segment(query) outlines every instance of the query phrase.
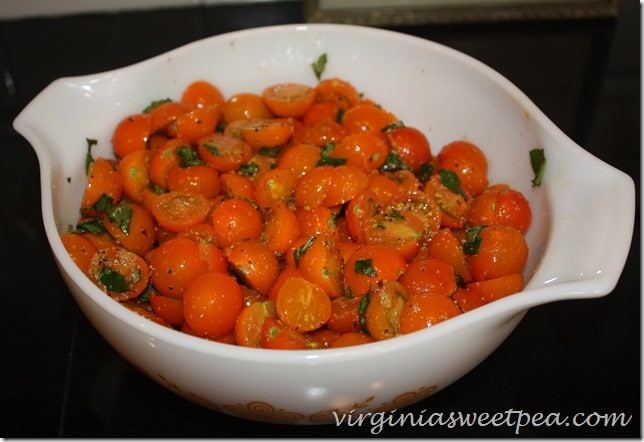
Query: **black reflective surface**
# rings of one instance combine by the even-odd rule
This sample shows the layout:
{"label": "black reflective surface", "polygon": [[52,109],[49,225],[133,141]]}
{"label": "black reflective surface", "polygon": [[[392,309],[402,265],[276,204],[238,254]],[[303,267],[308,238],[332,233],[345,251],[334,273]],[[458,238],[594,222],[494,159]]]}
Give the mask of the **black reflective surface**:
{"label": "black reflective surface", "polygon": [[[201,37],[254,26],[303,21],[298,1],[5,21],[0,21],[0,132],[1,225],[0,236],[2,302],[0,307],[2,347],[0,437],[369,437],[373,427],[367,423],[360,426],[293,427],[254,423],[216,413],[179,398],[139,373],[104,342],[77,308],[54,265],[41,222],[38,163],[31,148],[10,126],[15,115],[44,87],[59,76],[87,74],[133,63]],[[576,413],[622,414],[632,419],[625,425],[597,425],[526,426],[517,431],[520,437],[640,437],[640,224],[639,219],[640,141],[640,4],[634,0],[623,0],[619,18],[560,22],[508,23],[398,28],[457,48],[489,64],[519,86],[561,128],[588,151],[634,177],[638,191],[636,228],[630,257],[614,293],[598,299],[556,303],[532,309],[509,338],[491,356],[462,379],[432,397],[403,411],[427,416],[435,412],[492,413],[516,410],[572,417]],[[440,426],[384,425],[379,437],[515,437],[517,428],[504,425]],[[593,248],[592,237],[578,247]]]}

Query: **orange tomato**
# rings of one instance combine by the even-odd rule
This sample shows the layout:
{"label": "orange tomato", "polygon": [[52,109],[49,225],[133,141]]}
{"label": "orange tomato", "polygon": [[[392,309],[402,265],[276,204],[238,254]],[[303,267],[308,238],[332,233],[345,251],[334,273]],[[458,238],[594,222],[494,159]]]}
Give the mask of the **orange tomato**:
{"label": "orange tomato", "polygon": [[130,199],[137,202],[142,202],[142,189],[149,185],[150,180],[149,175],[150,152],[147,149],[143,150],[138,150],[131,152],[123,157],[119,162],[118,167],[121,177],[124,194]]}
{"label": "orange tomato", "polygon": [[154,220],[150,213],[138,204],[130,202],[122,202],[103,213],[102,222],[106,230],[115,241],[118,244],[139,255],[143,255],[149,251],[153,246],[155,242],[155,225]]}
{"label": "orange tomato", "polygon": [[260,341],[262,348],[286,350],[298,350],[310,348],[308,340],[303,333],[297,331],[288,326],[278,319],[269,316],[265,318],[262,328]]}
{"label": "orange tomato", "polygon": [[450,297],[439,294],[430,293],[428,294],[412,295],[406,300],[400,315],[400,323],[399,332],[403,334],[409,333],[430,327],[453,317],[457,316],[462,313],[458,306]]}
{"label": "orange tomato", "polygon": [[333,158],[342,159],[346,159],[346,164],[358,167],[367,172],[375,171],[384,164],[389,151],[389,147],[385,141],[377,135],[368,131],[352,133],[341,139],[335,146],[330,155]]}
{"label": "orange tomato", "polygon": [[273,251],[265,244],[259,241],[247,240],[243,240],[232,243],[224,249],[224,254],[231,268],[232,272],[238,276],[245,284],[259,292],[260,294],[268,296],[270,290],[280,273],[279,263]]}
{"label": "orange tomato", "polygon": [[109,198],[111,203],[118,203],[123,193],[123,183],[117,165],[114,161],[106,159],[102,157],[98,157],[90,166],[88,172],[88,179],[81,203],[81,209],[82,213],[88,216],[93,216],[103,211],[108,207],[98,208],[94,206],[104,196]]}
{"label": "orange tomato", "polygon": [[344,267],[344,280],[346,288],[350,289],[353,296],[361,296],[366,294],[375,290],[386,281],[395,281],[404,273],[407,267],[407,261],[394,249],[388,246],[380,244],[373,245],[364,245],[360,246],[351,254]]}
{"label": "orange tomato", "polygon": [[97,250],[90,260],[87,273],[92,282],[117,301],[125,301],[136,298],[146,289],[150,276],[150,269],[146,261],[140,256],[120,246],[113,246]]}
{"label": "orange tomato", "polygon": [[128,116],[122,119],[117,125],[112,135],[112,146],[115,154],[119,159],[133,151],[146,149],[148,139],[152,132],[152,126],[150,114],[140,113],[136,113]]}
{"label": "orange tomato", "polygon": [[254,119],[247,119],[244,123],[239,126],[239,130],[242,137],[247,143],[256,149],[263,147],[273,147],[280,146],[287,143],[290,139],[294,129],[293,123],[290,119],[282,118],[266,118],[260,119],[256,118]]}
{"label": "orange tomato", "polygon": [[249,119],[253,119],[257,118],[261,119],[266,118],[273,118],[274,116],[266,104],[262,96],[254,93],[245,92],[233,95],[227,99],[223,106],[223,113],[224,121],[228,123],[236,120]]}
{"label": "orange tomato", "polygon": [[209,215],[211,206],[209,200],[202,194],[194,192],[178,191],[172,191],[158,195],[154,200],[151,209],[152,214],[160,226],[172,232],[178,232],[204,222]]}
{"label": "orange tomato", "polygon": [[190,83],[184,90],[181,97],[181,102],[190,105],[198,107],[205,107],[213,105],[223,106],[225,100],[223,95],[219,88],[210,82],[205,80],[197,80]]}
{"label": "orange tomato", "polygon": [[513,227],[525,235],[531,223],[532,214],[530,205],[522,193],[505,185],[496,185],[488,188],[474,198],[472,202],[469,215],[468,224],[473,225],[505,225]]}
{"label": "orange tomato", "polygon": [[370,336],[376,340],[381,340],[393,338],[399,334],[400,322],[400,318],[408,295],[405,289],[399,282],[390,280],[384,282],[375,290],[369,294],[369,302],[365,311],[365,325]]}
{"label": "orange tomato", "polygon": [[167,297],[154,292],[149,295],[150,305],[155,314],[171,325],[176,328],[180,328],[184,325],[183,306],[183,300],[178,298]]}
{"label": "orange tomato", "polygon": [[197,144],[200,157],[206,162],[216,169],[220,173],[238,170],[242,164],[246,163],[252,157],[252,147],[246,142],[240,139],[230,136],[216,133],[204,137],[199,140]]}
{"label": "orange tomato", "polygon": [[399,158],[413,170],[418,171],[423,164],[430,164],[432,160],[431,146],[429,141],[425,135],[419,129],[412,127],[403,126],[401,127],[396,127],[386,131],[386,137],[390,145],[393,152],[397,154]]}
{"label": "orange tomato", "polygon": [[476,145],[470,142],[459,140],[444,145],[438,154],[438,164],[440,169],[450,170],[458,175],[462,188],[472,196],[476,196],[486,188],[488,184],[487,172],[488,168],[487,160],[482,150]]}
{"label": "orange tomato", "polygon": [[342,294],[344,287],[342,273],[343,266],[342,259],[337,243],[330,234],[324,232],[316,236],[312,236],[308,238],[302,238],[296,242],[289,252],[287,259],[293,260],[296,268],[301,272],[302,276],[312,282],[317,284],[323,288],[330,297],[337,297]]}
{"label": "orange tomato", "polygon": [[263,90],[262,96],[266,104],[273,114],[280,117],[291,117],[295,118],[300,117],[305,113],[314,102],[316,97],[316,92],[314,88],[305,84],[293,83],[280,83],[269,86]]}
{"label": "orange tomato", "polygon": [[321,327],[328,321],[331,314],[331,302],[329,297],[322,287],[301,277],[292,277],[284,281],[277,295],[275,303],[278,317],[288,326],[300,332],[309,332],[317,329]]}
{"label": "orange tomato", "polygon": [[200,275],[191,281],[186,288],[183,298],[184,314],[185,322],[196,334],[212,339],[218,339],[234,332],[235,323],[244,306],[242,290],[233,277],[225,273],[217,272],[208,272]]}
{"label": "orange tomato", "polygon": [[352,84],[345,80],[338,78],[322,79],[316,86],[316,101],[321,102],[333,102],[341,109],[345,110],[357,105],[360,101],[360,95],[356,88]]}
{"label": "orange tomato", "polygon": [[215,230],[216,241],[219,246],[224,248],[238,241],[259,239],[263,231],[263,220],[261,215],[257,208],[247,200],[236,198],[232,198],[224,200],[213,209],[210,218],[212,224]]}
{"label": "orange tomato", "polygon": [[518,292],[522,290],[524,283],[524,279],[522,274],[516,273],[492,279],[474,282],[467,284],[464,288],[460,288],[454,293],[453,298],[464,313],[473,309]]}
{"label": "orange tomato", "polygon": [[466,256],[474,281],[486,280],[521,272],[526,264],[528,255],[528,248],[527,243],[521,232],[511,226],[491,225],[483,228],[479,231],[480,244],[477,252]]}
{"label": "orange tomato", "polygon": [[243,308],[236,321],[234,331],[236,344],[242,346],[258,348],[262,347],[262,329],[266,318],[277,318],[277,314],[274,301],[262,301],[254,302]]}
{"label": "orange tomato", "polygon": [[367,344],[376,341],[370,335],[360,332],[347,332],[343,333],[334,340],[329,344],[329,348],[337,348],[344,347]]}
{"label": "orange tomato", "polygon": [[184,167],[176,166],[171,168],[168,172],[167,177],[167,186],[170,191],[181,191],[201,194],[209,199],[213,198],[219,194],[221,190],[221,186],[219,174],[214,168],[207,165],[199,164]]}
{"label": "orange tomato", "polygon": [[450,264],[440,259],[434,258],[427,258],[425,259],[411,262],[405,271],[398,280],[405,288],[410,295],[439,294],[445,296],[449,296],[456,290],[457,286],[454,270]]}
{"label": "orange tomato", "polygon": [[346,110],[342,117],[341,126],[349,133],[369,132],[381,138],[385,138],[384,131],[386,127],[398,121],[397,117],[381,107],[363,103],[352,107]]}
{"label": "orange tomato", "polygon": [[86,274],[88,273],[89,265],[92,257],[98,249],[96,245],[86,237],[88,235],[75,233],[63,233],[60,237],[66,250],[79,268]]}

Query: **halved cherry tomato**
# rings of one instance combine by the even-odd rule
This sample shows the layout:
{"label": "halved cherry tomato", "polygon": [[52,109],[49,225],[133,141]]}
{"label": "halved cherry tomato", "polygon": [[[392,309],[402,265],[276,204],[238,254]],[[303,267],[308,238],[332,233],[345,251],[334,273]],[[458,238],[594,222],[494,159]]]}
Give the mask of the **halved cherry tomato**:
{"label": "halved cherry tomato", "polygon": [[400,333],[405,334],[430,327],[458,315],[462,313],[460,309],[457,305],[450,297],[439,294],[433,294],[412,295],[406,300],[400,316]]}
{"label": "halved cherry tomato", "polygon": [[63,233],[60,237],[66,250],[70,255],[72,259],[81,270],[86,274],[87,274],[92,256],[98,249],[94,243],[88,239],[87,234],[71,233]]}
{"label": "halved cherry tomato", "polygon": [[84,215],[90,216],[94,216],[98,213],[104,211],[106,207],[102,208],[94,206],[103,196],[110,198],[110,203],[118,203],[123,193],[123,185],[120,173],[116,162],[99,156],[90,166],[88,173],[88,179],[81,203],[81,210]]}
{"label": "halved cherry tomato", "polygon": [[122,119],[117,125],[112,135],[112,146],[115,154],[119,159],[133,151],[146,149],[148,139],[152,132],[152,126],[150,114],[140,113],[136,113],[128,116]]}
{"label": "halved cherry tomato", "polygon": [[152,109],[149,113],[151,120],[151,133],[161,132],[166,134],[168,133],[167,129],[176,122],[178,117],[190,111],[194,107],[185,103],[174,101],[166,101],[166,102],[159,104]]}
{"label": "halved cherry tomato", "polygon": [[337,297],[341,295],[344,287],[342,275],[343,264],[342,259],[337,243],[330,234],[323,232],[318,235],[307,238],[303,238],[297,242],[289,252],[287,259],[294,259],[296,268],[300,271],[303,277],[321,286],[330,297]]}
{"label": "halved cherry tomato", "polygon": [[283,254],[289,250],[294,243],[302,234],[300,223],[294,211],[282,204],[271,208],[265,215],[264,224],[264,233],[263,238],[270,249],[277,254]]}
{"label": "halved cherry tomato", "polygon": [[207,136],[215,132],[216,128],[222,119],[222,112],[220,107],[216,105],[210,105],[202,107],[196,107],[178,117],[168,128],[169,135],[176,138],[182,138],[193,144],[197,142],[202,138]]}
{"label": "halved cherry tomato", "polygon": [[331,314],[331,302],[329,297],[322,287],[301,277],[292,277],[284,281],[277,295],[275,303],[278,317],[287,325],[296,330],[302,332],[307,332],[315,330],[321,327],[328,321]]}
{"label": "halved cherry tomato", "polygon": [[160,195],[155,199],[151,211],[158,224],[162,227],[170,231],[177,232],[192,227],[205,221],[209,214],[211,206],[209,200],[202,194],[193,192],[177,191],[172,191]]}
{"label": "halved cherry tomato", "polygon": [[181,102],[198,107],[204,107],[214,105],[223,106],[225,100],[223,95],[219,88],[209,81],[203,80],[197,80],[190,83],[184,90],[181,97]]}
{"label": "halved cherry tomato", "polygon": [[150,277],[150,269],[146,261],[138,255],[120,246],[115,246],[96,250],[90,261],[87,274],[94,283],[116,301],[124,301],[136,298],[147,288]]}
{"label": "halved cherry tomato", "polygon": [[329,344],[329,348],[337,348],[344,347],[367,344],[376,341],[371,336],[365,333],[359,332],[347,332],[342,334]]}
{"label": "halved cherry tomato", "polygon": [[153,246],[155,242],[155,226],[153,216],[139,204],[125,201],[111,207],[103,213],[102,220],[103,225],[107,231],[118,244],[139,255],[143,255],[149,251]]}
{"label": "halved cherry tomato", "polygon": [[303,333],[296,331],[285,324],[279,319],[267,316],[263,324],[261,334],[261,347],[264,348],[286,350],[298,350],[310,348],[309,342]]}
{"label": "halved cherry tomato", "polygon": [[367,172],[375,171],[385,163],[389,149],[387,143],[377,135],[368,131],[363,131],[349,134],[340,140],[335,146],[329,155],[333,158],[342,159],[346,159],[346,164],[358,167]]}
{"label": "halved cherry tomato", "polygon": [[345,263],[344,270],[344,279],[346,288],[351,290],[351,294],[355,296],[361,296],[374,291],[382,284],[386,281],[390,280],[395,281],[404,273],[407,267],[407,261],[394,249],[388,246],[380,244],[362,245],[357,248]]}
{"label": "halved cherry tomato", "polygon": [[398,155],[398,157],[414,171],[418,171],[423,164],[429,164],[432,160],[432,156],[430,143],[426,136],[418,129],[413,127],[404,126],[400,127],[396,127],[386,131],[386,137],[391,146],[391,150]]}
{"label": "halved cherry tomato", "polygon": [[301,176],[309,170],[315,167],[320,158],[321,151],[320,147],[312,144],[298,143],[286,146],[281,150],[277,162],[277,167],[293,171],[297,176]]}
{"label": "halved cherry tomato", "polygon": [[263,89],[262,96],[267,106],[276,116],[283,117],[291,117],[295,118],[300,117],[304,114],[315,101],[316,93],[314,88],[305,84],[293,83],[278,83]]}
{"label": "halved cherry tomato", "polygon": [[464,312],[466,312],[504,297],[519,292],[523,288],[524,282],[523,274],[517,273],[495,278],[466,284],[465,288],[460,288],[454,293],[453,298]]}
{"label": "halved cherry tomato", "polygon": [[277,318],[277,314],[274,302],[270,300],[254,302],[244,308],[239,315],[236,321],[235,328],[235,343],[242,346],[260,348],[262,345],[262,329],[266,318]]}
{"label": "halved cherry tomato", "polygon": [[342,118],[341,126],[349,133],[369,132],[381,138],[385,137],[384,129],[388,126],[398,121],[397,117],[381,107],[369,104],[365,104],[361,103],[346,110]]}
{"label": "halved cherry tomato", "polygon": [[331,315],[327,322],[327,327],[332,330],[341,333],[354,332],[358,332],[362,331],[362,326],[360,320],[360,304],[362,301],[363,297],[359,296],[347,297],[346,295],[331,299]]}
{"label": "halved cherry tomato", "polygon": [[240,166],[248,161],[252,155],[252,147],[246,142],[237,138],[217,133],[201,138],[198,142],[198,149],[200,157],[221,173],[226,172],[239,170]]}
{"label": "halved cherry tomato", "polygon": [[286,118],[267,118],[263,119],[247,119],[239,128],[242,138],[253,147],[257,149],[264,147],[273,147],[280,146],[287,143],[293,134],[294,128],[292,121]]}
{"label": "halved cherry tomato", "polygon": [[144,150],[137,150],[130,153],[123,157],[119,162],[118,168],[121,175],[121,180],[123,184],[123,190],[126,196],[133,201],[142,202],[142,189],[149,185],[150,180],[149,175],[150,152],[146,149]]}
{"label": "halved cherry tomato", "polygon": [[492,225],[482,228],[478,234],[480,242],[477,252],[465,256],[475,282],[521,272],[526,263],[528,255],[528,247],[525,238],[517,229],[507,226]]}
{"label": "halved cherry tomato", "polygon": [[507,225],[515,228],[523,234],[526,233],[531,223],[532,214],[529,203],[522,193],[505,185],[496,185],[488,188],[474,198],[472,202],[469,214],[468,224],[473,225],[488,225],[492,224]]}
{"label": "halved cherry tomato", "polygon": [[154,292],[149,295],[149,301],[154,313],[176,328],[180,328],[184,325],[183,307],[183,303],[182,299],[164,296]]}
{"label": "halved cherry tomato", "polygon": [[202,194],[207,198],[213,198],[219,194],[221,190],[221,186],[219,174],[214,168],[207,165],[199,164],[184,167],[176,166],[168,170],[167,181],[167,186],[170,191],[177,191],[194,192]]}
{"label": "halved cherry tomato", "polygon": [[247,200],[236,198],[230,198],[223,201],[214,208],[210,216],[211,222],[215,230],[215,234],[217,242],[220,247],[224,248],[238,241],[259,239],[263,230],[263,220],[261,215],[257,208]]}
{"label": "halved cherry tomato", "polygon": [[223,106],[223,111],[224,121],[228,123],[237,120],[260,118],[273,118],[274,116],[266,104],[262,96],[254,93],[246,92],[233,95],[227,99]]}
{"label": "halved cherry tomato", "polygon": [[456,290],[457,286],[454,270],[450,264],[440,259],[434,258],[428,258],[412,262],[398,280],[403,285],[410,295],[437,294],[445,296],[449,296]]}
{"label": "halved cherry tomato", "polygon": [[345,80],[338,78],[322,79],[316,86],[316,100],[319,102],[332,102],[338,105],[339,108],[345,110],[356,105],[360,102],[360,95],[356,88],[352,84]]}
{"label": "halved cherry tomato", "polygon": [[487,160],[482,150],[476,145],[470,142],[459,140],[444,145],[438,154],[438,162],[439,168],[453,171],[459,177],[462,188],[472,196],[476,196],[486,188],[488,184],[487,172],[488,168]]}
{"label": "halved cherry tomato", "polygon": [[405,304],[406,299],[409,297],[405,289],[399,282],[390,280],[378,286],[376,290],[369,294],[369,301],[364,314],[365,320],[365,324],[370,336],[376,340],[381,340],[393,338],[399,334],[400,322],[400,317]]}
{"label": "halved cherry tomato", "polygon": [[185,321],[192,330],[199,335],[212,339],[218,339],[234,332],[235,323],[244,306],[242,290],[233,277],[225,273],[217,272],[207,272],[193,279],[186,288],[183,299]]}
{"label": "halved cherry tomato", "polygon": [[235,273],[243,282],[263,295],[268,296],[269,292],[280,272],[279,263],[273,251],[265,244],[259,241],[247,240],[243,240],[232,243],[224,249],[224,253],[233,273]]}

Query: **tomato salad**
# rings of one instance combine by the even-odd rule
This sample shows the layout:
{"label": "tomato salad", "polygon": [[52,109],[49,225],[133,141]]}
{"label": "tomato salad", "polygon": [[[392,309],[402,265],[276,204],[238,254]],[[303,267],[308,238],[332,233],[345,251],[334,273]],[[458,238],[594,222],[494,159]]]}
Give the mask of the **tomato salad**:
{"label": "tomato salad", "polygon": [[113,158],[92,157],[91,148],[97,142],[88,138],[87,182],[77,224],[61,235],[64,245],[80,269],[110,297],[155,322],[198,337],[243,346],[276,349],[332,348],[382,340],[421,330],[523,289],[528,247],[524,236],[531,223],[531,207],[522,193],[503,183],[488,183],[486,156],[481,148],[468,140],[455,140],[434,152],[427,137],[418,128],[407,126],[388,109],[358,92],[353,84],[340,78],[319,79],[315,85],[284,83],[269,85],[261,92],[242,92],[225,98],[215,84],[200,80],[187,85],[180,97],[156,101],[139,113],[125,116],[112,133]]}

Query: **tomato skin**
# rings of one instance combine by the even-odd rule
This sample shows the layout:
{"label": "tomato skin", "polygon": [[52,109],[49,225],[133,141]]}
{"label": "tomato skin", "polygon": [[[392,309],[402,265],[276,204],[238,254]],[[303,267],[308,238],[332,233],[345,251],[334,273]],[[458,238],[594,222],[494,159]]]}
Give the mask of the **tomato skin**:
{"label": "tomato skin", "polygon": [[406,301],[400,315],[400,333],[405,334],[427,328],[456,316],[462,313],[456,303],[449,297],[439,294],[423,294],[419,295],[410,295]]}
{"label": "tomato skin", "polygon": [[354,251],[346,262],[344,268],[344,279],[346,288],[350,289],[353,296],[361,296],[376,289],[386,281],[391,280],[397,280],[405,271],[407,267],[407,261],[394,249],[388,246],[380,244],[361,245]]}
{"label": "tomato skin", "polygon": [[223,116],[225,122],[230,123],[235,120],[239,120],[259,118],[270,118],[274,117],[273,113],[269,109],[261,95],[256,94],[254,93],[244,92],[233,95],[227,99],[223,106]]}
{"label": "tomato skin", "polygon": [[97,246],[88,239],[86,234],[70,233],[65,233],[60,235],[61,241],[77,266],[86,274],[88,273],[90,262],[93,255],[98,250]]}
{"label": "tomato skin", "polygon": [[356,105],[360,102],[360,95],[356,88],[348,81],[338,78],[328,78],[320,81],[316,86],[316,101],[321,102],[333,102],[341,109],[345,110]]}
{"label": "tomato skin", "polygon": [[167,128],[174,124],[178,117],[192,110],[192,106],[185,103],[174,101],[167,101],[169,102],[162,103],[154,107],[149,113],[151,120],[151,132],[154,133],[160,133],[159,132],[167,134]]}
{"label": "tomato skin", "polygon": [[268,87],[263,90],[262,96],[267,106],[276,116],[283,117],[291,117],[295,118],[300,117],[305,113],[314,102],[316,97],[316,93],[314,88],[307,85],[295,83],[280,83]]}
{"label": "tomato skin", "polygon": [[233,272],[239,276],[247,285],[256,290],[261,294],[268,296],[269,292],[280,272],[278,260],[272,250],[265,244],[259,241],[247,240],[241,240],[233,243],[224,249],[224,254]]}
{"label": "tomato skin", "polygon": [[160,226],[172,232],[178,232],[204,222],[209,215],[211,206],[209,200],[202,194],[194,192],[178,191],[171,191],[157,196],[153,201],[151,209],[152,214]]}
{"label": "tomato skin", "polygon": [[81,203],[81,212],[85,215],[90,216],[94,216],[99,212],[92,206],[104,195],[111,198],[113,203],[118,203],[123,195],[123,183],[116,162],[99,156],[90,166],[88,173],[88,179]]}
{"label": "tomato skin", "polygon": [[528,248],[526,240],[520,232],[512,227],[496,225],[491,225],[483,228],[478,235],[481,239],[478,253],[467,255],[466,259],[471,270],[474,281],[481,281],[500,277],[516,273],[521,273],[527,261],[528,253]]}
{"label": "tomato skin", "polygon": [[176,237],[166,241],[154,250],[149,257],[149,261],[151,269],[151,281],[156,290],[161,294],[169,297],[178,298],[183,297],[187,287],[192,280],[209,270],[207,262],[203,258],[198,244],[194,240],[184,237]]}
{"label": "tomato skin", "polygon": [[219,194],[221,190],[220,178],[218,172],[212,167],[205,165],[192,165],[194,166],[184,167],[175,166],[168,171],[167,180],[167,186],[170,191],[179,191],[194,192],[202,194],[207,198],[213,198]]}
{"label": "tomato skin", "polygon": [[383,165],[387,157],[389,150],[387,143],[377,135],[368,131],[364,131],[350,134],[340,140],[331,153],[332,158],[347,159],[346,164],[360,168],[367,172],[375,171]]}
{"label": "tomato skin", "polygon": [[118,168],[121,175],[121,180],[123,184],[123,190],[125,195],[130,199],[137,202],[142,202],[142,189],[149,185],[150,180],[149,175],[150,152],[146,149],[131,152],[123,157],[119,162]]}
{"label": "tomato skin", "polygon": [[216,242],[220,247],[225,248],[238,241],[259,239],[263,231],[263,220],[260,212],[249,201],[238,198],[231,198],[223,201],[216,206],[211,212],[210,219],[215,231]]}
{"label": "tomato skin", "polygon": [[518,273],[504,276],[497,278],[474,282],[467,284],[464,288],[460,288],[454,293],[453,298],[463,312],[471,311],[476,308],[502,298],[518,292],[523,288],[524,282],[523,274]]}
{"label": "tomato skin", "polygon": [[487,160],[482,150],[476,145],[470,142],[458,140],[443,146],[438,154],[438,162],[439,168],[453,171],[458,175],[462,188],[471,195],[475,196],[482,192],[488,185],[488,180],[487,175],[488,167]]}
{"label": "tomato skin", "polygon": [[149,251],[153,247],[155,240],[155,229],[154,220],[148,211],[138,204],[130,202],[123,202],[114,208],[123,208],[129,210],[131,214],[127,223],[127,227],[124,231],[120,224],[114,221],[110,215],[112,212],[109,210],[103,214],[102,219],[103,225],[108,232],[116,242],[118,244],[139,255],[143,255]]}
{"label": "tomato skin", "polygon": [[270,300],[254,302],[246,306],[239,315],[235,324],[235,341],[237,345],[258,348],[262,348],[262,328],[267,317],[277,318],[277,314],[274,302]]}
{"label": "tomato skin", "polygon": [[240,166],[249,161],[252,156],[252,147],[246,141],[230,136],[216,133],[204,137],[198,140],[197,144],[200,157],[214,168],[221,173],[239,170]]}
{"label": "tomato skin", "polygon": [[225,273],[217,272],[207,272],[192,280],[186,288],[183,299],[185,321],[190,328],[199,335],[211,339],[218,339],[234,332],[235,323],[244,306],[242,289],[234,278]]}
{"label": "tomato skin", "polygon": [[204,80],[197,80],[190,83],[184,90],[181,97],[181,102],[196,107],[204,107],[212,105],[223,106],[225,100],[223,95],[219,88],[211,82]]}
{"label": "tomato skin", "polygon": [[445,261],[435,258],[428,258],[410,263],[405,272],[400,276],[399,281],[411,295],[438,294],[445,296],[449,296],[455,291],[457,287],[454,269],[450,264]]}
{"label": "tomato skin", "polygon": [[164,296],[154,292],[149,295],[149,302],[155,314],[171,325],[176,328],[180,328],[184,325],[183,307],[183,303],[182,299]]}
{"label": "tomato skin", "polygon": [[119,158],[121,158],[133,151],[146,149],[148,139],[152,132],[152,126],[150,114],[139,113],[130,115],[122,119],[117,125],[112,135],[112,144],[115,155]]}
{"label": "tomato skin", "polygon": [[391,129],[386,132],[386,137],[391,147],[392,151],[396,153],[401,159],[415,171],[418,171],[421,165],[431,163],[432,159],[431,146],[429,141],[425,135],[419,129],[412,127],[405,126]]}
{"label": "tomato skin", "polygon": [[304,334],[290,328],[280,320],[269,316],[265,320],[262,327],[260,343],[262,348],[286,350],[300,350],[310,348],[307,340]]}
{"label": "tomato skin", "polygon": [[345,347],[370,343],[375,342],[374,338],[369,335],[365,333],[359,332],[347,332],[343,333],[334,340],[329,344],[329,348],[336,348]]}
{"label": "tomato skin", "polygon": [[348,297],[344,296],[340,296],[331,300],[331,314],[327,324],[328,329],[332,330],[339,333],[355,332],[359,332],[363,329],[360,323],[360,317],[359,306],[362,300],[361,296]]}
{"label": "tomato skin", "polygon": [[530,205],[522,193],[505,185],[496,185],[487,188],[473,199],[471,206],[468,221],[469,225],[505,225],[513,227],[518,230],[523,234],[526,233],[531,223],[532,215]]}
{"label": "tomato skin", "polygon": [[346,110],[342,118],[341,126],[349,133],[369,132],[381,138],[385,138],[383,130],[390,124],[397,122],[397,117],[389,112],[380,107],[370,104],[361,103]]}

